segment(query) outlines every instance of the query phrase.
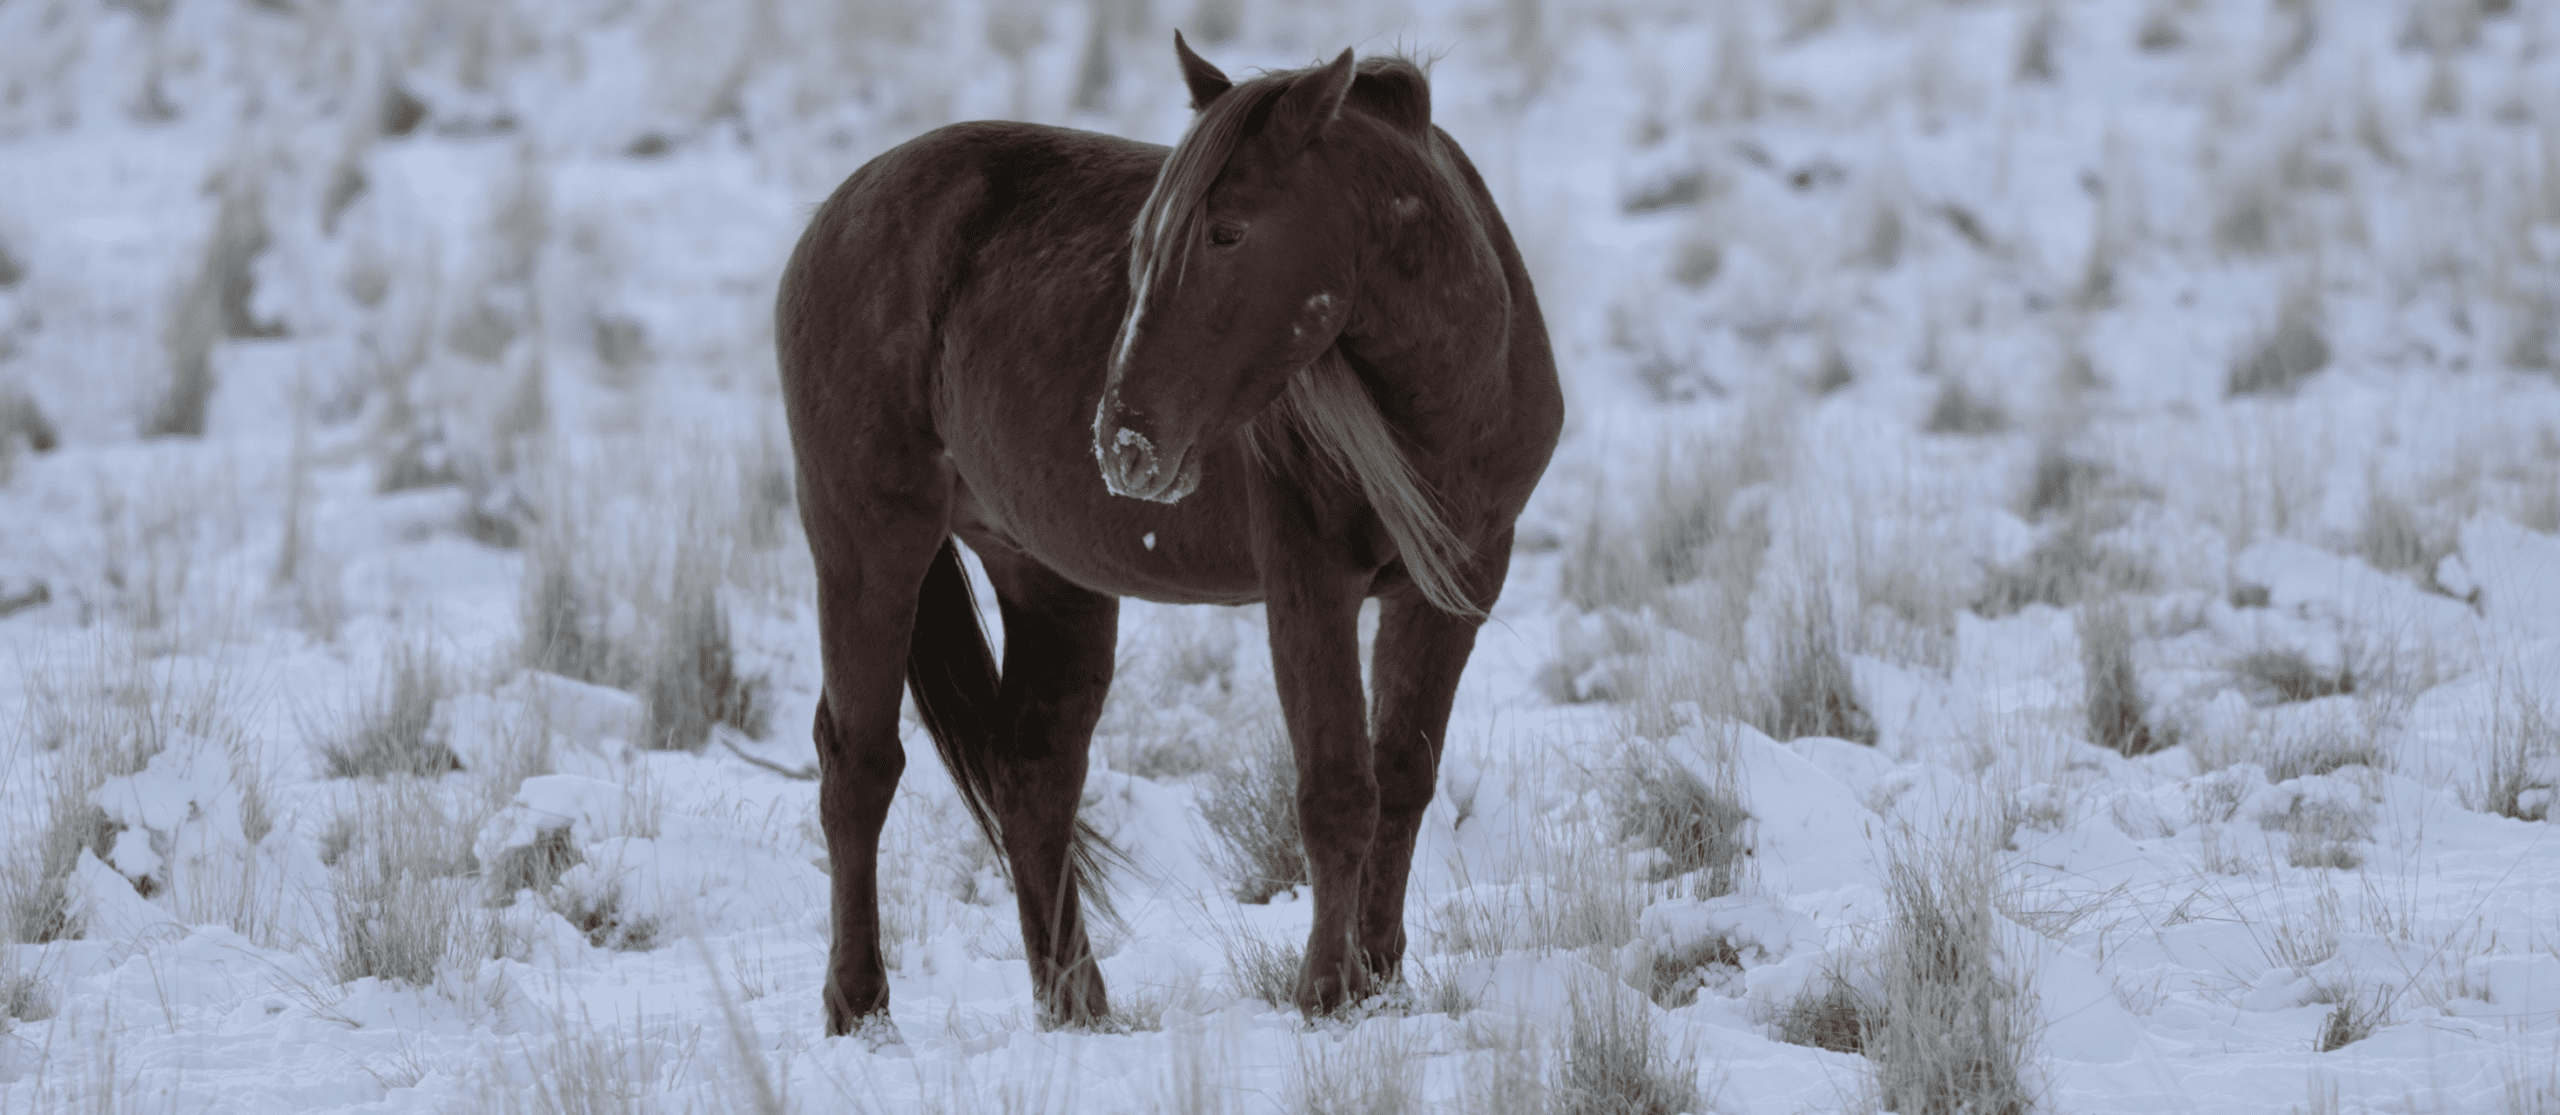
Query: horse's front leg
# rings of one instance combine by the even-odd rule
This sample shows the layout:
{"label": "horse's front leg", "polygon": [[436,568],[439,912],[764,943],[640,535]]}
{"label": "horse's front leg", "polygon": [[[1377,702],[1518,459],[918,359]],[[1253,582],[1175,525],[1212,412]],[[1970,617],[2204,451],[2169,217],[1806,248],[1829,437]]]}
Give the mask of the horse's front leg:
{"label": "horse's front leg", "polygon": [[[1436,774],[1458,682],[1474,647],[1481,620],[1440,610],[1417,590],[1385,595],[1373,653],[1375,779],[1379,789],[1379,820],[1365,867],[1357,941],[1363,964],[1375,979],[1392,980],[1399,976],[1406,943],[1402,917],[1418,829],[1436,788]],[[1508,538],[1479,556],[1474,598],[1485,611],[1491,608],[1509,552]]]}
{"label": "horse's front leg", "polygon": [[1257,507],[1262,568],[1277,689],[1297,765],[1299,823],[1314,894],[1314,915],[1296,996],[1299,1007],[1310,1014],[1330,1012],[1369,994],[1369,979],[1353,947],[1360,918],[1361,878],[1378,817],[1378,791],[1364,715],[1357,632],[1358,611],[1370,577],[1343,548],[1330,545],[1300,516],[1306,511],[1298,499],[1283,495],[1284,508]]}

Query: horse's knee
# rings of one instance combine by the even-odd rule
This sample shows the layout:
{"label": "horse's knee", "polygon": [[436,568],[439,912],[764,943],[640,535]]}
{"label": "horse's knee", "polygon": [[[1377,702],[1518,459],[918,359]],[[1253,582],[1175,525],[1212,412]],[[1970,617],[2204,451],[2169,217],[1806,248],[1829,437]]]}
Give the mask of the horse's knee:
{"label": "horse's knee", "polygon": [[1302,827],[1311,845],[1321,840],[1337,840],[1350,847],[1365,847],[1379,823],[1381,807],[1380,787],[1370,779],[1344,778],[1340,779],[1302,781],[1297,795]]}
{"label": "horse's knee", "polygon": [[903,747],[893,735],[883,746],[881,741],[860,739],[836,726],[822,702],[813,729],[821,762],[819,805],[823,824],[883,816],[907,763]]}

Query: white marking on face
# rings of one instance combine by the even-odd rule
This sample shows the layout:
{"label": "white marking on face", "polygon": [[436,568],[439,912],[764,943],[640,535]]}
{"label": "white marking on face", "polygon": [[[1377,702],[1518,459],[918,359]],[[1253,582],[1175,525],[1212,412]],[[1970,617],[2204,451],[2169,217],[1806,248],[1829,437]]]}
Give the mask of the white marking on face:
{"label": "white marking on face", "polygon": [[1156,536],[1154,532],[1147,532],[1142,539],[1142,544],[1146,550],[1152,551],[1155,547],[1156,541]]}
{"label": "white marking on face", "polygon": [[1132,294],[1131,301],[1122,327],[1118,345],[1112,361],[1112,367],[1115,371],[1124,366],[1139,335],[1142,317],[1151,275],[1142,273],[1138,284]]}

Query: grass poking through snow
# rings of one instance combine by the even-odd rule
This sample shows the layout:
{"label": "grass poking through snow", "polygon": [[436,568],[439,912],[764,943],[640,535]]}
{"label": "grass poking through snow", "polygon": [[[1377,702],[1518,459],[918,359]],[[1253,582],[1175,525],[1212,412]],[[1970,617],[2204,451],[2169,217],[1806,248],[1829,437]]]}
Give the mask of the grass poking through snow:
{"label": "grass poking through snow", "polygon": [[1554,1110],[1567,1115],[1677,1115],[1709,1109],[1696,1084],[1697,1070],[1693,1056],[1668,1050],[1655,1033],[1649,1006],[1639,999],[1625,999],[1606,987],[1586,995],[1577,991],[1572,1000],[1570,1027],[1562,1042],[1562,1058],[1554,1088]]}
{"label": "grass poking through snow", "polygon": [[2084,702],[2088,737],[2091,742],[2131,757],[2146,754],[2164,745],[2148,724],[2148,705],[2132,660],[2131,628],[2126,609],[2119,601],[2104,604],[2083,606],[2076,616],[2085,683]]}
{"label": "grass poking through snow", "polygon": [[380,682],[359,710],[355,724],[337,738],[321,742],[318,748],[330,778],[380,778],[395,775],[433,777],[463,769],[456,755],[440,740],[429,738],[436,704],[456,691],[450,669],[431,646],[403,644],[384,659]]}
{"label": "grass poking through snow", "polygon": [[1211,855],[1240,902],[1268,903],[1274,895],[1309,881],[1297,811],[1298,782],[1295,758],[1286,734],[1273,726],[1248,734],[1241,749],[1210,774],[1200,809],[1215,843]]}
{"label": "grass poking through snow", "polygon": [[1930,849],[1898,848],[1888,866],[1888,898],[1893,915],[1880,962],[1882,992],[1874,1023],[1864,1030],[1863,1050],[1873,1063],[1880,1107],[1906,1115],[2024,1115],[2035,1107],[2027,1087],[2027,999],[1999,967],[1993,902],[1996,868],[1989,839],[1963,827]]}
{"label": "grass poking through snow", "polygon": [[1654,882],[1694,875],[1693,897],[1710,898],[1733,893],[1745,849],[1742,830],[1750,815],[1741,801],[1730,762],[1716,762],[1718,775],[1712,784],[1669,755],[1639,743],[1619,767],[1613,804],[1617,838],[1660,850],[1664,860],[1653,870]]}
{"label": "grass poking through snow", "polygon": [[399,776],[359,792],[355,813],[346,816],[332,841],[341,845],[331,864],[337,938],[329,963],[341,983],[370,977],[422,986],[432,983],[439,971],[468,957],[485,936],[470,874],[479,868],[470,850],[475,825],[455,819],[453,807],[426,782]]}

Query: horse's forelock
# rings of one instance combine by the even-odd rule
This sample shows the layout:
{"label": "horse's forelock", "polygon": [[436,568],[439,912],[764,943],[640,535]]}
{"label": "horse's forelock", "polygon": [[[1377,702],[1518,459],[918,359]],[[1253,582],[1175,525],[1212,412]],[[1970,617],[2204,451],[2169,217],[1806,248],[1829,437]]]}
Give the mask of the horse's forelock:
{"label": "horse's forelock", "polygon": [[[1294,81],[1319,69],[1313,68],[1269,74],[1236,84],[1196,115],[1162,166],[1154,186],[1140,210],[1132,230],[1131,284],[1133,295],[1141,294],[1170,267],[1176,285],[1197,225],[1205,216],[1206,196],[1249,130],[1248,125],[1271,105]],[[1423,81],[1423,68],[1411,59],[1387,54],[1363,59],[1358,68],[1363,75],[1399,74]],[[1133,322],[1140,309],[1134,303],[1130,310]]]}

